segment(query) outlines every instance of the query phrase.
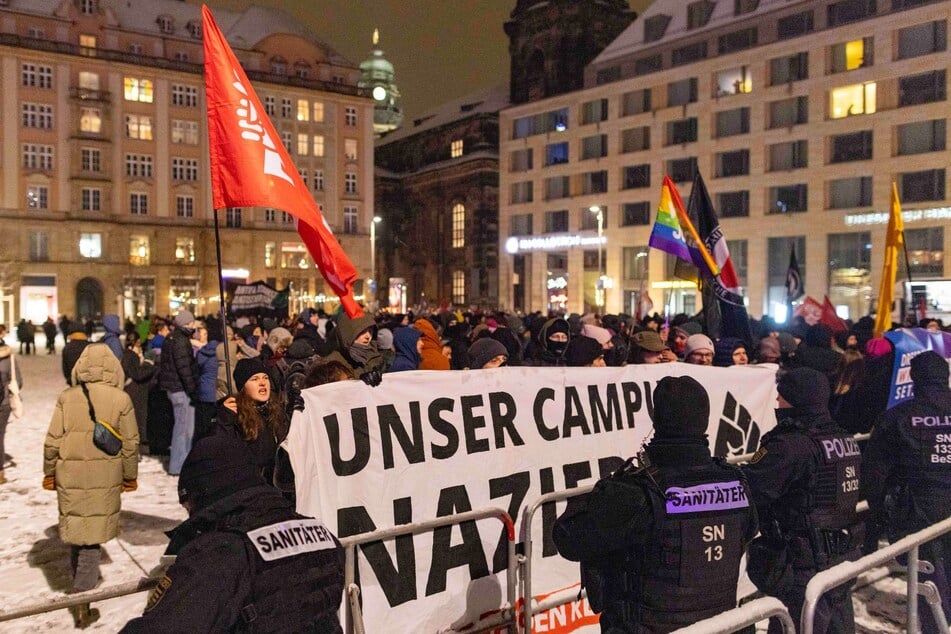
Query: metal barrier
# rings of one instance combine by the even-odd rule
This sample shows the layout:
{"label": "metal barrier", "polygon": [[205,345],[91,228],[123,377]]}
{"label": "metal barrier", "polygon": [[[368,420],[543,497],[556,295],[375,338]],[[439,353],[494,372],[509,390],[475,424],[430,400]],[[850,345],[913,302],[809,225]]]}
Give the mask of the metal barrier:
{"label": "metal barrier", "polygon": [[67,608],[86,603],[91,603],[148,591],[157,585],[162,577],[146,577],[135,581],[95,590],[73,594],[53,599],[21,608],[0,612],[0,622],[23,618]]}
{"label": "metal barrier", "polygon": [[414,535],[442,527],[480,519],[495,518],[502,522],[506,531],[508,554],[508,561],[506,573],[506,595],[508,603],[497,613],[466,628],[466,633],[474,633],[510,624],[513,631],[518,629],[516,618],[516,597],[517,590],[515,538],[514,522],[507,512],[499,508],[489,507],[411,524],[402,525],[347,537],[340,540],[345,550],[345,586],[348,596],[346,604],[346,624],[345,631],[349,634],[364,634],[363,615],[359,600],[359,586],[355,583],[356,569],[356,548],[363,544],[391,539],[406,535]]}
{"label": "metal barrier", "polygon": [[807,585],[800,626],[800,634],[812,634],[817,603],[825,592],[857,577],[862,573],[874,567],[883,565],[905,552],[909,553],[907,567],[907,612],[906,631],[917,632],[918,618],[918,608],[917,595],[921,594],[926,597],[942,632],[947,633],[948,627],[935,586],[931,583],[922,584],[919,590],[918,571],[930,572],[931,564],[922,561],[923,567],[919,565],[918,550],[920,545],[931,541],[951,531],[951,517],[905,537],[895,543],[854,561],[843,562],[815,575]]}
{"label": "metal barrier", "polygon": [[795,634],[795,626],[787,609],[780,600],[773,597],[763,597],[749,602],[737,608],[716,615],[675,631],[673,634],[731,634],[735,631],[769,618],[776,618],[781,625],[784,632]]}

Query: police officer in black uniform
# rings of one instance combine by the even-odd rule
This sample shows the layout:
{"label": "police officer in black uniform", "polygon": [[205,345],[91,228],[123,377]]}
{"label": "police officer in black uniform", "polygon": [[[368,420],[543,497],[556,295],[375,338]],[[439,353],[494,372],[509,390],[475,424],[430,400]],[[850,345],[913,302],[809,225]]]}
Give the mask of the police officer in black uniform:
{"label": "police officer in black uniform", "polygon": [[166,554],[178,556],[149,598],[144,615],[129,622],[122,632],[305,632],[335,634],[342,632],[337,615],[342,596],[344,556],[339,542],[320,521],[297,514],[281,493],[261,480],[246,444],[219,434],[200,439],[191,450],[184,463],[179,482],[179,499],[189,511],[189,519],[169,533],[171,541]]}
{"label": "police officer in black uniform", "polygon": [[[781,556],[763,558],[758,542],[751,548],[748,566],[751,577],[763,592],[774,595],[785,604],[795,622],[799,624],[807,583],[816,573],[857,554],[848,528],[855,523],[855,506],[859,499],[860,451],[853,438],[836,426],[828,410],[830,391],[826,375],[810,368],[796,368],[784,374],[778,382],[777,427],[763,437],[760,447],[744,470],[749,482],[764,536],[777,546]],[[817,606],[815,633],[855,631],[850,586],[845,585],[826,593]],[[778,622],[770,622],[770,631],[779,631]],[[777,571],[765,570],[777,564],[784,569]],[[777,583],[764,584],[765,577],[773,578]]]}
{"label": "police officer in black uniform", "polygon": [[[865,461],[870,509],[875,516],[884,517],[889,538],[894,541],[951,516],[951,396],[948,361],[935,352],[927,350],[913,358],[910,365],[910,374],[914,387],[914,397],[885,412],[873,429]],[[935,572],[923,577],[934,582],[940,594],[945,615],[951,615],[951,586],[949,580],[951,561],[951,538],[946,537],[921,547],[920,558],[934,564]],[[938,632],[931,610],[919,599],[922,631]]]}
{"label": "police officer in black uniform", "polygon": [[591,494],[573,499],[554,527],[553,539],[562,557],[581,562],[581,575],[591,608],[600,614],[602,633],[668,632],[735,607],[740,558],[757,529],[756,515],[741,471],[711,457],[706,435],[710,410],[709,399],[703,387],[691,377],[665,377],[659,381],[653,395],[654,435],[637,469],[627,466],[597,484]]}

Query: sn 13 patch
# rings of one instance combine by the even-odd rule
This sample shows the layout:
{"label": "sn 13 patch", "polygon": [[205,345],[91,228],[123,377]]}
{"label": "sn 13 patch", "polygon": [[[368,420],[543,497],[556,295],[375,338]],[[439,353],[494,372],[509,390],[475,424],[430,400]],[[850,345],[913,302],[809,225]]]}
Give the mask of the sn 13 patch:
{"label": "sn 13 patch", "polygon": [[173,583],[170,577],[166,575],[161,579],[156,587],[152,591],[149,596],[145,610],[145,612],[148,612],[155,608],[164,596]]}
{"label": "sn 13 patch", "polygon": [[751,458],[749,462],[752,464],[758,463],[768,452],[767,448],[765,446],[761,446],[754,454]]}

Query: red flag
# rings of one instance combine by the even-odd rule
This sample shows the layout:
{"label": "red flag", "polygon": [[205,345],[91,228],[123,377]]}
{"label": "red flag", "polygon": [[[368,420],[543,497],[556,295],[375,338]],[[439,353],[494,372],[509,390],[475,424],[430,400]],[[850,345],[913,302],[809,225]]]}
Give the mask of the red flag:
{"label": "red flag", "polygon": [[236,57],[216,24],[208,7],[202,6],[207,111],[213,202],[214,208],[253,206],[271,207],[283,210],[297,218],[298,232],[327,282],[338,296],[348,316],[357,317],[363,312],[352,296],[352,287],[357,276],[356,269],[337,241],[289,156]]}
{"label": "red flag", "polygon": [[822,315],[819,322],[827,326],[835,333],[844,332],[848,330],[848,326],[837,314],[827,295],[826,294],[822,308]]}
{"label": "red flag", "polygon": [[824,307],[812,298],[807,296],[804,301],[795,308],[793,315],[802,317],[806,324],[811,326],[820,323]]}

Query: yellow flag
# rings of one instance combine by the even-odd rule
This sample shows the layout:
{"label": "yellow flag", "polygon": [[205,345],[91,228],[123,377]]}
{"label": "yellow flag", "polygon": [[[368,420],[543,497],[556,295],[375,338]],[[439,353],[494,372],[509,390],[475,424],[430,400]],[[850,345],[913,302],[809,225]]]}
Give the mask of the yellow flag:
{"label": "yellow flag", "polygon": [[892,313],[891,308],[893,299],[895,282],[898,265],[899,251],[904,243],[902,213],[896,185],[893,181],[891,207],[887,229],[884,261],[878,299],[878,307],[873,336],[878,337],[892,327]]}

